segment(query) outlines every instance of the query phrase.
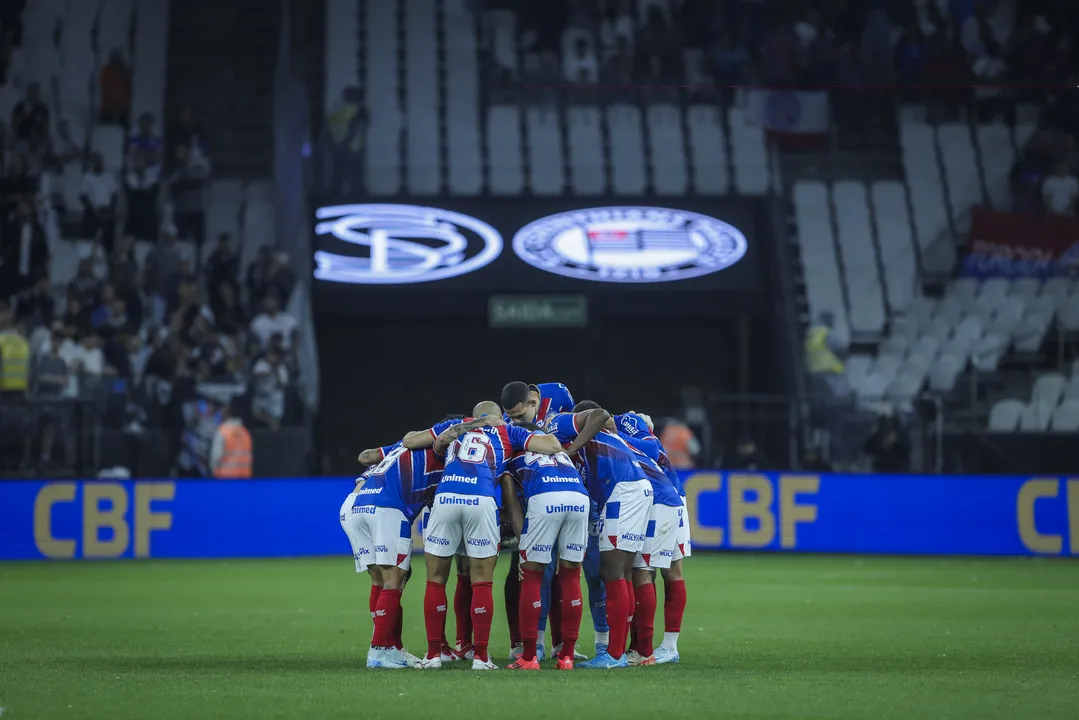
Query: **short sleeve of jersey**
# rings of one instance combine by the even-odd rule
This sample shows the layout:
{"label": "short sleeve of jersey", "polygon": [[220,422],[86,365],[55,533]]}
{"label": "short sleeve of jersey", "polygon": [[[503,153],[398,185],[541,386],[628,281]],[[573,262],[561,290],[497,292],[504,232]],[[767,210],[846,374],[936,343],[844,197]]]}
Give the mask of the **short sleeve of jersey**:
{"label": "short sleeve of jersey", "polygon": [[530,438],[536,434],[521,427],[513,425],[509,425],[505,427],[512,451],[519,452],[527,451],[527,445]]}
{"label": "short sleeve of jersey", "polygon": [[564,445],[573,441],[579,434],[575,421],[575,415],[572,413],[562,413],[548,419],[546,430],[553,435]]}
{"label": "short sleeve of jersey", "polygon": [[556,403],[562,406],[568,412],[575,404],[573,397],[566,385],[560,383],[556,383],[560,397],[556,399]]}
{"label": "short sleeve of jersey", "polygon": [[447,429],[459,423],[463,422],[460,418],[441,422],[439,422],[429,429],[432,437],[435,438]]}
{"label": "short sleeve of jersey", "polygon": [[382,459],[383,459],[401,444],[399,443],[395,443],[390,445],[379,448],[380,454]]}
{"label": "short sleeve of jersey", "polygon": [[619,430],[635,438],[643,436],[648,436],[652,434],[645,422],[638,415],[631,413],[618,415],[614,418],[616,426]]}

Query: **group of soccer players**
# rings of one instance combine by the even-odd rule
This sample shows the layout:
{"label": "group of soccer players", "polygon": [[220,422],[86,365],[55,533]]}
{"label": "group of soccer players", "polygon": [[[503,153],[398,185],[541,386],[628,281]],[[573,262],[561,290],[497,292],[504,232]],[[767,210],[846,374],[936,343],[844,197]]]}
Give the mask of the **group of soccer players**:
{"label": "group of soccer players", "polygon": [[[439,669],[444,663],[471,659],[473,670],[496,670],[488,649],[494,606],[493,575],[500,547],[516,547],[504,592],[512,645],[509,669],[537,671],[547,655],[543,640],[549,618],[556,669],[569,670],[584,657],[576,649],[584,603],[580,581],[583,567],[595,633],[595,656],[577,668],[611,668],[679,662],[677,641],[687,596],[680,566],[690,551],[684,492],[647,415],[633,412],[613,416],[590,400],[575,404],[565,385],[512,382],[503,387],[501,405],[487,400],[476,405],[470,417],[450,416],[428,429],[411,432],[395,444],[363,451],[358,460],[368,466],[341,507],[340,520],[352,546],[357,571],[371,573],[370,610],[374,626],[366,667]],[[428,648],[423,658],[409,654],[402,643],[401,593],[411,572],[412,524],[421,521],[427,578],[423,605]],[[458,579],[453,604],[458,641],[451,648],[445,636],[448,604],[446,585],[456,556]],[[653,645],[657,569],[665,582],[664,637],[659,647]]]}

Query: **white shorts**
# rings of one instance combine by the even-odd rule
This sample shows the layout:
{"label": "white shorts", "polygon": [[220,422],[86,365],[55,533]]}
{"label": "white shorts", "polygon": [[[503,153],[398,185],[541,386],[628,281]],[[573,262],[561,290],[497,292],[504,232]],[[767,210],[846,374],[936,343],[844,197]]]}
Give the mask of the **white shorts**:
{"label": "white shorts", "polygon": [[641,552],[637,553],[634,563],[634,569],[666,569],[670,567],[678,544],[678,533],[683,513],[683,507],[673,507],[665,505],[653,504],[650,514],[646,538]]}
{"label": "white shorts", "polygon": [[[419,522],[421,523],[421,535],[425,548],[431,514],[431,508],[424,508]],[[467,557],[463,540],[457,548],[454,554],[460,557]]]}
{"label": "white shorts", "polygon": [[561,491],[539,494],[529,499],[519,550],[521,561],[549,564],[556,549],[559,559],[578,563],[583,561],[588,535],[588,521],[589,497],[580,493]]}
{"label": "white shorts", "polygon": [[366,569],[369,565],[394,566],[406,571],[410,568],[412,547],[411,524],[400,510],[369,505],[362,505],[351,508],[350,518],[351,524],[350,540],[354,542],[354,550],[359,546],[359,552],[355,554],[358,572]]}
{"label": "white shorts", "polygon": [[463,544],[467,557],[480,559],[495,556],[499,552],[500,533],[497,505],[493,497],[466,495],[451,493],[436,494],[434,506],[429,519],[425,541],[425,553],[443,557],[451,557]]}
{"label": "white shorts", "polygon": [[365,572],[368,563],[364,558],[362,545],[353,530],[351,519],[351,513],[357,494],[355,492],[348,495],[344,501],[340,509],[340,522],[342,528],[349,540],[352,550],[356,568],[356,572]]}
{"label": "white shorts", "polygon": [[635,553],[643,550],[652,502],[652,494],[650,482],[643,480],[617,483],[602,510],[603,528],[599,540],[599,552],[622,550]]}
{"label": "white shorts", "polygon": [[673,561],[678,561],[691,556],[690,520],[686,498],[682,497],[683,510],[678,531],[678,539],[674,554]]}

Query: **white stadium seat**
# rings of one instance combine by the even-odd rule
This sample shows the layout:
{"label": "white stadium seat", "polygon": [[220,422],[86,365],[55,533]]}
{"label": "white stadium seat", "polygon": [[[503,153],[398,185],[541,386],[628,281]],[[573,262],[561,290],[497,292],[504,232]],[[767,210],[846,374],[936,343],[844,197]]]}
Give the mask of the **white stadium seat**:
{"label": "white stadium seat", "polygon": [[739,193],[749,195],[761,195],[769,192],[770,184],[769,161],[763,128],[750,121],[746,110],[740,107],[733,107],[728,110],[728,124],[731,134],[731,153],[733,157],[734,185]]}
{"label": "white stadium seat", "polygon": [[605,120],[608,127],[611,176],[611,188],[615,194],[638,196],[644,193],[646,186],[646,163],[640,110],[637,106],[616,104],[608,107],[605,113]]}
{"label": "white stadium seat", "polygon": [[[951,272],[955,253],[936,256],[937,240],[950,229],[945,198],[944,184],[937,161],[936,145],[932,128],[925,123],[902,123],[900,127],[900,141],[904,168],[906,172],[915,231],[915,237],[926,269],[932,272]],[[934,248],[934,254],[930,254],[930,247]]]}
{"label": "white stadium seat", "polygon": [[972,140],[970,126],[965,123],[946,123],[939,126],[937,130],[941,158],[945,174],[945,181],[954,221],[958,223],[971,207],[982,203],[983,195],[976,156]]}
{"label": "white stadium seat", "polygon": [[883,181],[873,183],[870,189],[870,196],[882,265],[885,273],[884,283],[888,308],[893,312],[901,311],[907,307],[917,291],[919,282],[915,247],[911,232],[911,222],[907,205],[905,187],[899,181]]}
{"label": "white stadium seat", "polygon": [[806,277],[806,290],[810,313],[815,317],[826,311],[834,313],[838,322],[848,327],[846,306],[841,289],[842,285],[836,253],[831,220],[829,210],[828,191],[822,182],[802,181],[795,184],[793,193],[796,222],[802,262]]}
{"label": "white stadium seat", "polygon": [[1049,429],[1054,432],[1067,432],[1072,433],[1079,432],[1079,399],[1067,399],[1053,411]]}
{"label": "white stadium seat", "polygon": [[1031,398],[1032,402],[1039,402],[1050,405],[1055,407],[1060,401],[1065,390],[1066,380],[1062,374],[1054,373],[1048,373],[1039,376],[1033,386]]}
{"label": "white stadium seat", "polygon": [[607,190],[606,170],[603,153],[602,116],[598,108],[591,106],[571,106],[566,111],[570,165],[570,187],[576,195],[600,195]]}
{"label": "white stadium seat", "polygon": [[525,130],[527,161],[529,173],[529,185],[532,191],[539,195],[557,195],[563,192],[566,182],[566,171],[564,161],[562,126],[559,114],[551,109],[533,107],[526,111]]}
{"label": "white stadium seat", "polygon": [[725,133],[719,112],[714,105],[690,105],[687,115],[691,167],[694,187],[700,195],[722,195],[728,192],[730,185],[730,170]]}
{"label": "white stadium seat", "polygon": [[850,325],[853,332],[878,334],[883,331],[885,320],[884,298],[880,280],[879,263],[873,243],[867,192],[864,184],[859,182],[838,182],[833,186],[832,193],[838,233],[838,244],[842,271],[849,298],[859,300],[850,304]]}
{"label": "white stadium seat", "polygon": [[445,118],[448,143],[448,178],[450,191],[456,195],[478,195],[483,189],[483,170],[479,86],[480,78],[478,41],[474,14],[464,1],[443,2],[446,84],[445,101]]}
{"label": "white stadium seat", "polygon": [[520,108],[514,104],[507,106],[493,106],[488,111],[487,131],[488,185],[494,194],[518,195],[523,192],[525,179],[522,164],[522,146]]}
{"label": "white stadium seat", "polygon": [[662,104],[652,104],[647,108],[646,119],[648,134],[649,162],[652,172],[654,190],[657,194],[681,196],[686,194],[688,181],[682,111],[674,105]]}
{"label": "white stadium seat", "polygon": [[1009,127],[1001,123],[977,126],[976,136],[990,207],[999,210],[1010,209],[1011,196],[1010,183],[1010,174],[1015,160],[1015,150],[1012,144]]}
{"label": "white stadium seat", "polygon": [[1023,409],[1020,417],[1019,430],[1022,432],[1044,432],[1048,429],[1053,413],[1055,406],[1041,401],[1033,401]]}
{"label": "white stadium seat", "polygon": [[997,402],[993,407],[990,412],[988,429],[992,432],[1004,433],[1015,432],[1026,407],[1020,400],[1009,399]]}

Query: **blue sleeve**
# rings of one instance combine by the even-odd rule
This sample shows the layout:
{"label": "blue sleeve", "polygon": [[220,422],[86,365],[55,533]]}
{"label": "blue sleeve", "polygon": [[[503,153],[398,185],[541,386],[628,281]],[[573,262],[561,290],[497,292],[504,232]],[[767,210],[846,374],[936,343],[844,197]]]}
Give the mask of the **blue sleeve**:
{"label": "blue sleeve", "polygon": [[632,446],[653,460],[658,461],[662,450],[661,446],[657,438],[653,436],[634,436],[623,433],[623,438]]}
{"label": "blue sleeve", "polygon": [[634,438],[645,437],[653,435],[645,423],[638,415],[629,413],[614,416],[615,424],[619,431]]}
{"label": "blue sleeve", "polygon": [[521,452],[527,450],[527,442],[535,433],[518,426],[512,425],[506,426],[507,434],[511,447],[514,451]]}
{"label": "blue sleeve", "polygon": [[571,411],[575,403],[571,393],[564,384],[559,383],[558,386],[563,394],[562,403],[566,412]]}
{"label": "blue sleeve", "polygon": [[552,434],[564,445],[573,441],[578,436],[578,431],[573,420],[575,416],[571,413],[564,413],[557,415],[549,420],[546,428],[548,432]]}
{"label": "blue sleeve", "polygon": [[429,431],[434,439],[436,437],[447,429],[463,421],[459,419],[455,419],[437,423],[429,429]]}
{"label": "blue sleeve", "polygon": [[384,446],[379,449],[381,456],[383,459],[400,445],[400,443],[395,443],[390,445]]}

